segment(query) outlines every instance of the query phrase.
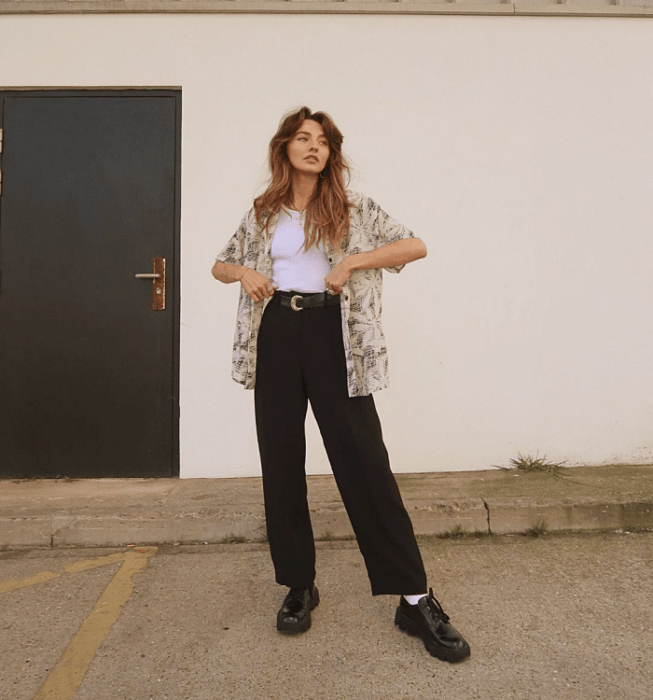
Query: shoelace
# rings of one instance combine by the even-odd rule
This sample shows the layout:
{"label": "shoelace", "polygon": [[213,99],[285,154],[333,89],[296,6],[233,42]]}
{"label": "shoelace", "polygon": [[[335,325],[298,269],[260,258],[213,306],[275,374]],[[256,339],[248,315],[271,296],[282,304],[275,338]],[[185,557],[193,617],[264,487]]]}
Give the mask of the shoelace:
{"label": "shoelace", "polygon": [[288,601],[293,600],[302,600],[304,592],[306,591],[306,588],[291,588],[288,594],[287,599]]}
{"label": "shoelace", "polygon": [[438,619],[444,621],[442,622],[448,623],[450,618],[444,611],[439,601],[435,598],[433,593],[432,588],[429,588],[429,595],[426,600],[427,604],[427,608],[434,620],[434,622]]}
{"label": "shoelace", "polygon": [[303,588],[291,588],[284,602],[284,608],[289,611],[289,614],[292,615],[297,612],[304,605],[304,594],[307,589]]}

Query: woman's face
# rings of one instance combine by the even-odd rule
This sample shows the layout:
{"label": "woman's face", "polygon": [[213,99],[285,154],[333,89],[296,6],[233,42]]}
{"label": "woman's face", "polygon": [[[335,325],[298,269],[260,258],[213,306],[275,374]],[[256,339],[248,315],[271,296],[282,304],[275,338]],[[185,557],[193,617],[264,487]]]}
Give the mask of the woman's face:
{"label": "woman's face", "polygon": [[293,169],[301,173],[317,175],[326,167],[330,151],[328,141],[320,124],[313,120],[306,118],[286,147],[289,160]]}

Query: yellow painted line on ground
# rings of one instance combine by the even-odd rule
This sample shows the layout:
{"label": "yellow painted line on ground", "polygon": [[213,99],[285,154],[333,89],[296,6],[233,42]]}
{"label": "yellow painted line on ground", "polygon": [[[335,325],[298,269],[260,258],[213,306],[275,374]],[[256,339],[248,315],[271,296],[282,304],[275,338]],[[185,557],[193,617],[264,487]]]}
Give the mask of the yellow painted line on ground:
{"label": "yellow painted line on ground", "polygon": [[[156,547],[139,547],[139,548],[117,553],[110,555],[104,555],[94,559],[84,560],[67,565],[64,569],[65,573],[70,574],[74,574],[119,562],[125,560],[128,554],[135,553],[151,555],[156,552]],[[46,582],[58,578],[62,574],[49,571],[44,571],[30,577],[23,579],[0,581],[0,594],[21,588]]]}
{"label": "yellow painted line on ground", "polygon": [[[102,556],[94,559],[78,561],[68,565],[64,569],[66,573],[72,574],[104,566],[125,560],[127,552],[120,552],[115,554]],[[143,551],[141,548],[137,551]]]}
{"label": "yellow painted line on ground", "polygon": [[46,582],[53,579],[59,578],[61,574],[49,571],[44,571],[28,578],[17,580],[9,580],[0,582],[0,594],[13,590],[29,586]]}
{"label": "yellow painted line on ground", "polygon": [[125,561],[107,586],[97,603],[47,678],[34,700],[71,700],[78,689],[99,647],[106,638],[125,604],[133,592],[133,576],[144,571],[147,566],[149,557],[157,552],[156,546],[129,551],[121,554]]}

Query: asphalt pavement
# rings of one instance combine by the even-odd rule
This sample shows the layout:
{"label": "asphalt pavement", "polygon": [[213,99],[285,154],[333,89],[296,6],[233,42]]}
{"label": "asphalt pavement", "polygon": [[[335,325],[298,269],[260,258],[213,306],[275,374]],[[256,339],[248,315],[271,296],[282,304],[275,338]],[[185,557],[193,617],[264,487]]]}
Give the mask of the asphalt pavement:
{"label": "asphalt pavement", "polygon": [[463,663],[451,665],[431,657],[419,641],[393,626],[396,596],[372,597],[362,557],[351,540],[317,543],[317,584],[322,598],[309,631],[293,637],[276,632],[276,612],[286,591],[275,584],[265,544],[191,545],[109,549],[28,549],[0,552],[0,697],[4,700],[352,700],[563,700],[650,700],[653,693],[653,611],[651,607],[653,532],[550,534],[535,538],[519,535],[476,536],[457,539],[419,538],[431,587],[456,626],[468,639],[473,654]]}
{"label": "asphalt pavement", "polygon": [[317,567],[321,601],[309,632],[293,637],[277,634],[274,620],[286,590],[276,585],[265,539],[261,479],[0,481],[0,700],[418,700],[441,697],[450,700],[651,700],[653,693],[653,465],[568,468],[557,474],[516,470],[398,475],[398,482],[417,532],[431,587],[472,648],[472,658],[454,666],[432,658],[419,641],[399,631],[393,624],[397,596],[372,597],[365,568],[331,476],[309,477],[309,497],[317,545]]}

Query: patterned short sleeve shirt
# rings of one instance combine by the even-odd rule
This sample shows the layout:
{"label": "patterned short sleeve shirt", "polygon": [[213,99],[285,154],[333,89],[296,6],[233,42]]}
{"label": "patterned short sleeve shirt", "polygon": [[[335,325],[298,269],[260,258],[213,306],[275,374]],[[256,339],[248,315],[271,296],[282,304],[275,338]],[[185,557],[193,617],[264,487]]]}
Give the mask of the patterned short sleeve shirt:
{"label": "patterned short sleeve shirt", "polygon": [[[356,270],[344,286],[341,296],[341,308],[343,337],[346,359],[348,391],[350,397],[364,396],[388,386],[388,365],[386,344],[381,323],[382,301],[382,269]],[[350,229],[339,253],[327,244],[325,248],[332,269],[347,255],[369,251],[398,240],[415,237],[412,232],[381,209],[375,201],[359,193],[348,192],[350,204]],[[266,234],[263,226],[257,225],[253,207],[244,216],[239,227],[217,258],[219,262],[250,267],[269,279],[272,278],[271,244],[279,214],[273,215]],[[241,287],[233,347],[232,378],[249,390],[255,387],[258,332],[265,307],[270,299],[255,303]],[[399,272],[403,266],[385,269],[391,272]]]}

